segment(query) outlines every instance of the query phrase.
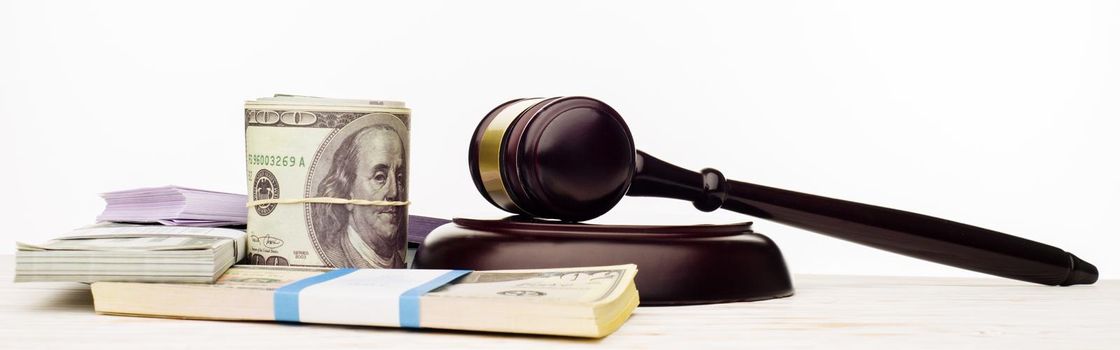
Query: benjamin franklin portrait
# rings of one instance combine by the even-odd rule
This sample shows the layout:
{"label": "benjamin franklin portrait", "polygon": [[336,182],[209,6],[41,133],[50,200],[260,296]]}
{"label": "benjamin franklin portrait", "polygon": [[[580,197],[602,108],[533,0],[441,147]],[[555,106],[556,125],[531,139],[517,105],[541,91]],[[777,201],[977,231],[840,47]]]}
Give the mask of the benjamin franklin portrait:
{"label": "benjamin franklin portrait", "polygon": [[[407,200],[407,126],[393,114],[375,113],[359,117],[336,132],[320,151],[315,163],[308,189],[313,196],[349,199],[403,201]],[[406,226],[407,214],[405,206],[395,206],[339,204],[311,204],[309,216],[312,239],[325,264],[336,267],[369,268],[405,268]]]}

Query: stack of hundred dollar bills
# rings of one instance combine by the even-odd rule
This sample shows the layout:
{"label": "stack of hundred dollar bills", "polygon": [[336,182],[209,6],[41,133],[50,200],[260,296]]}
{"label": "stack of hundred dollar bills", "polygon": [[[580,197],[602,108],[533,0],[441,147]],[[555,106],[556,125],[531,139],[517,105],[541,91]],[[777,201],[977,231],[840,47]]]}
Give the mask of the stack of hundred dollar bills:
{"label": "stack of hundred dollar bills", "polygon": [[245,231],[223,228],[181,227],[111,223],[103,223],[79,229],[44,243],[37,244],[17,243],[15,282],[43,282],[64,281],[77,282],[122,281],[211,283],[245,255]]}
{"label": "stack of hundred dollar bills", "polygon": [[554,335],[600,338],[610,334],[625,322],[640,302],[634,282],[637,267],[628,265],[555,269],[488,271],[376,269],[336,269],[254,266],[234,266],[213,285],[197,284],[98,282],[91,285],[97,313],[124,315],[204,319],[271,321],[413,328],[428,328]]}

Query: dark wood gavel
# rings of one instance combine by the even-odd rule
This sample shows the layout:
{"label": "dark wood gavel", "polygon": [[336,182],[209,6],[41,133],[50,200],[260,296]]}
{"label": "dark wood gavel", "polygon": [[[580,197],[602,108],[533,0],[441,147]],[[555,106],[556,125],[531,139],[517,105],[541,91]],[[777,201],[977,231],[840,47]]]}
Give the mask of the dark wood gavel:
{"label": "dark wood gavel", "polygon": [[499,208],[517,214],[575,222],[592,219],[606,213],[625,195],[673,198],[691,201],[698,210],[709,211],[722,208],[916,258],[998,276],[1048,285],[1093,284],[1099,275],[1096,267],[1059,248],[986,229],[915,213],[791,191],[726,179],[718,170],[707,168],[697,173],[673,165],[636,150],[630,131],[620,115],[604,102],[585,97],[513,99],[492,110],[477,127],[469,151],[470,167],[475,184],[485,198]]}

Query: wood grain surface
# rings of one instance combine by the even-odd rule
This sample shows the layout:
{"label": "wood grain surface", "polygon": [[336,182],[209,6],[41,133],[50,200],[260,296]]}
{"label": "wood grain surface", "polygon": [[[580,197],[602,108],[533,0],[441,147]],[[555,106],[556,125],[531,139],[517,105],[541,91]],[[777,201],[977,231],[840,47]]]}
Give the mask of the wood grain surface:
{"label": "wood grain surface", "polygon": [[1120,349],[1120,280],[1106,280],[1090,286],[1047,287],[1000,279],[795,275],[796,294],[789,298],[757,302],[675,307],[640,307],[617,333],[600,340],[458,332],[321,325],[292,325],[263,322],[225,322],[108,316],[94,314],[88,286],[75,283],[12,283],[14,266],[11,255],[0,256],[0,349],[261,349],[460,348],[517,349],[580,348],[657,349],[797,349],[802,348],[983,349]]}

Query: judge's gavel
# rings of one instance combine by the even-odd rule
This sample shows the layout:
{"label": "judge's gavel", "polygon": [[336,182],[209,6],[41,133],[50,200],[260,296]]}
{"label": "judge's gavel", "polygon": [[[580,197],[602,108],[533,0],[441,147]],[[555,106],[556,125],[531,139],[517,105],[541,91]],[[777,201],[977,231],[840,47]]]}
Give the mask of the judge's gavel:
{"label": "judge's gavel", "polygon": [[470,167],[475,184],[485,198],[499,208],[517,214],[575,222],[592,219],[608,212],[624,195],[664,197],[691,201],[698,210],[709,211],[721,208],[921,259],[1007,278],[1049,285],[1093,284],[1099,276],[1096,267],[1059,248],[990,230],[915,213],[791,191],[726,179],[718,170],[707,168],[697,173],[673,165],[636,150],[629,129],[619,114],[604,102],[587,97],[513,99],[492,110],[477,127],[469,151]]}

